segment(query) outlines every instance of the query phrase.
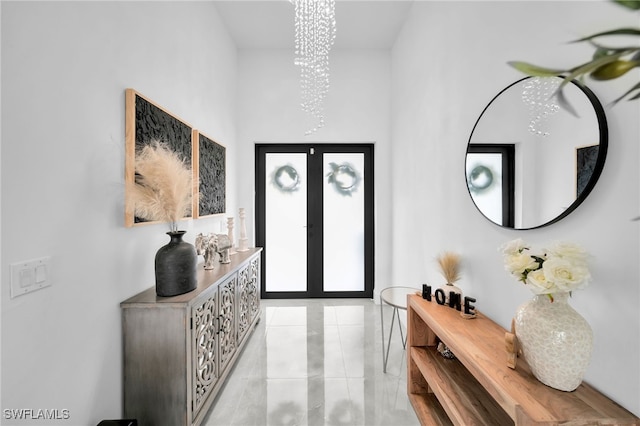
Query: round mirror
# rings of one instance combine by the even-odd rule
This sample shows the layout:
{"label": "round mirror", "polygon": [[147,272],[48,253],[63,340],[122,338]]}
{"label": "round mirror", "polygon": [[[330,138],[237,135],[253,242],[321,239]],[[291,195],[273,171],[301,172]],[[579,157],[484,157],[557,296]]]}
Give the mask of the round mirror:
{"label": "round mirror", "polygon": [[574,210],[588,195],[595,185],[604,165],[608,143],[608,133],[606,119],[602,106],[594,94],[585,86],[575,81],[563,88],[564,97],[574,110],[574,114],[556,104],[552,95],[562,81],[561,77],[526,77],[512,84],[500,92],[485,108],[475,124],[469,139],[465,165],[467,188],[478,210],[490,221],[504,227],[516,229],[533,229],[557,222]]}

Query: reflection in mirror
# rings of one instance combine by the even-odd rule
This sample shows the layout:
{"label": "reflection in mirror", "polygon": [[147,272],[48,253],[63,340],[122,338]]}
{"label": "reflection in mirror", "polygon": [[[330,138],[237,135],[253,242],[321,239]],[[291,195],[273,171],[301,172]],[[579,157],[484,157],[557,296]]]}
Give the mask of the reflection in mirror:
{"label": "reflection in mirror", "polygon": [[576,109],[577,117],[554,104],[550,97],[562,78],[552,77],[544,79],[527,77],[507,87],[490,102],[479,117],[470,136],[466,158],[466,179],[470,195],[479,211],[492,222],[504,227],[519,229],[533,229],[556,222],[570,213],[585,199],[594,186],[603,168],[607,149],[607,124],[602,105],[588,88],[576,82],[567,85],[564,91],[568,101]]}
{"label": "reflection in mirror", "polygon": [[468,146],[466,164],[468,189],[475,203],[487,218],[493,222],[506,227],[514,227],[514,160],[515,146],[511,144],[474,144]]}

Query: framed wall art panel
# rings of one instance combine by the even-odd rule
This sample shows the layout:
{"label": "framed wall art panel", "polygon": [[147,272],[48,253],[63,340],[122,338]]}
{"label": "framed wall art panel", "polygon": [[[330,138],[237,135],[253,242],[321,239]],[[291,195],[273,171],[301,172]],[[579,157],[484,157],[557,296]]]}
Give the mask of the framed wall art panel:
{"label": "framed wall art panel", "polygon": [[[125,190],[128,194],[135,182],[135,171],[136,153],[145,146],[157,141],[165,143],[168,147],[179,155],[192,170],[195,176],[195,167],[191,167],[195,162],[193,147],[193,128],[188,124],[133,89],[126,89],[125,94]],[[135,216],[134,207],[127,196],[125,196],[125,226],[128,227],[149,222]]]}
{"label": "framed wall art panel", "polygon": [[581,147],[576,148],[576,198],[579,197],[589,182],[595,170],[599,152],[599,144]]}
{"label": "framed wall art panel", "polygon": [[216,215],[220,215],[226,213],[226,148],[197,130],[193,130],[194,156],[197,160],[195,163],[195,181],[198,185],[194,193],[194,218]]}

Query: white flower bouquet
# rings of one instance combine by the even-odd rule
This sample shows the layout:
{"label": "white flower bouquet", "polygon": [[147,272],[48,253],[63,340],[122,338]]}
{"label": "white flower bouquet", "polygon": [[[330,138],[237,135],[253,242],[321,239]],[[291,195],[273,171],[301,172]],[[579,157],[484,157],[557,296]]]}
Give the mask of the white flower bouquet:
{"label": "white flower bouquet", "polygon": [[576,244],[561,242],[556,242],[548,249],[533,251],[530,246],[520,239],[516,239],[501,246],[506,270],[518,280],[528,285],[534,294],[546,294],[553,302],[553,294],[569,292],[587,287],[591,277],[587,264],[588,256],[586,251]]}

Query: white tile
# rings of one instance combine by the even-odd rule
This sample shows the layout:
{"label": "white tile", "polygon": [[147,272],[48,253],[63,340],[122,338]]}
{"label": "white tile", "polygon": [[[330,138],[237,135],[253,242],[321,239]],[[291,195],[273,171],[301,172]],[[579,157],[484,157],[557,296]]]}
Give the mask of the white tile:
{"label": "white tile", "polygon": [[363,417],[359,409],[354,410],[353,401],[350,395],[347,379],[325,379],[325,424],[330,425],[357,425],[362,424]]}
{"label": "white tile", "polygon": [[267,378],[307,378],[307,328],[303,326],[273,326],[267,328],[266,335],[266,346]]}
{"label": "white tile", "polygon": [[336,307],[332,306],[325,306],[323,307],[324,317],[324,324],[325,326],[336,325],[338,324],[337,319],[336,311]]}
{"label": "white tile", "polygon": [[287,326],[294,325],[307,326],[307,308],[297,306],[289,307],[285,306],[276,308],[275,309],[267,326],[277,326],[282,325]]}
{"label": "white tile", "polygon": [[365,369],[365,346],[364,337],[365,326],[340,326],[339,328],[340,338],[345,365],[346,377],[354,377],[363,378]]}
{"label": "white tile", "polygon": [[266,424],[275,426],[286,425],[307,425],[306,421],[308,408],[307,401],[307,390],[308,384],[306,379],[295,379],[293,380],[267,380],[267,420]]}
{"label": "white tile", "polygon": [[329,378],[345,378],[346,376],[344,356],[340,339],[340,335],[338,330],[338,326],[325,326],[324,331],[324,377]]}
{"label": "white tile", "polygon": [[[379,306],[367,299],[337,299],[275,300],[263,300],[263,317],[256,328],[204,422],[204,426],[258,426],[282,424],[315,426],[336,424],[386,426],[414,426],[420,425],[406,395],[406,356],[396,327],[392,340],[386,374],[382,373],[382,350]],[[385,317],[385,325],[387,334],[390,322]]]}
{"label": "white tile", "polygon": [[336,306],[335,308],[338,324],[343,325],[364,325],[364,306]]}

